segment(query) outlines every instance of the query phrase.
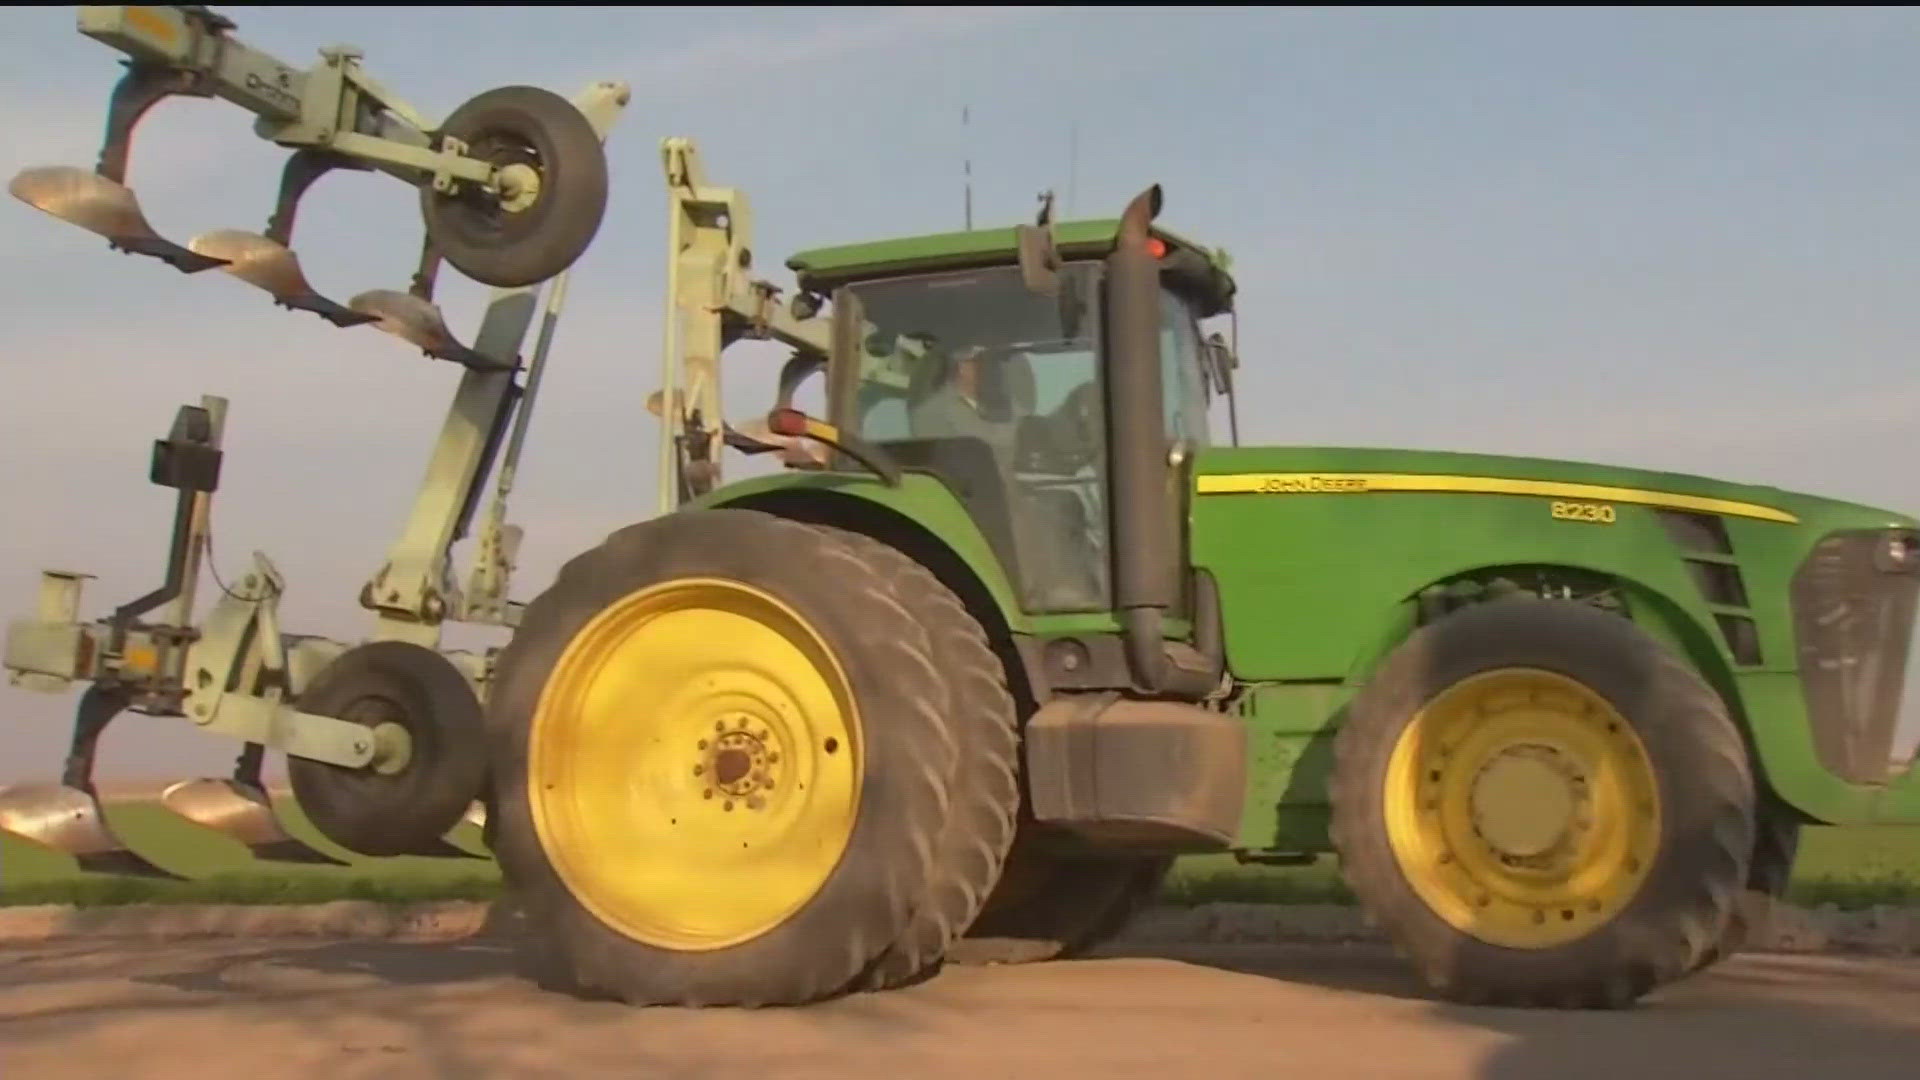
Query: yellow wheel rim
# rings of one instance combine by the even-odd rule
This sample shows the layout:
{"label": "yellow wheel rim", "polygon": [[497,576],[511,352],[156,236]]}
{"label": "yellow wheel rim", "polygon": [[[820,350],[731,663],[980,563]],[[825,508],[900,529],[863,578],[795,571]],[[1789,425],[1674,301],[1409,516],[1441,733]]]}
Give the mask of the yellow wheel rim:
{"label": "yellow wheel rim", "polygon": [[1450,687],[1419,712],[1403,731],[1388,761],[1384,801],[1388,838],[1402,874],[1423,902],[1450,925],[1490,944],[1523,949],[1550,948],[1581,937],[1613,917],[1633,899],[1658,851],[1661,807],[1651,761],[1634,728],[1600,695],[1571,678],[1535,669],[1502,669],[1475,676]]}
{"label": "yellow wheel rim", "polygon": [[752,939],[782,924],[819,892],[844,854],[855,823],[861,788],[861,728],[848,678],[824,641],[795,610],[763,591],[728,579],[681,579],[642,589],[611,604],[573,638],[549,678],[530,727],[529,796],[536,832],[557,873],[577,899],[608,926],[646,944],[681,951],[715,950]]}

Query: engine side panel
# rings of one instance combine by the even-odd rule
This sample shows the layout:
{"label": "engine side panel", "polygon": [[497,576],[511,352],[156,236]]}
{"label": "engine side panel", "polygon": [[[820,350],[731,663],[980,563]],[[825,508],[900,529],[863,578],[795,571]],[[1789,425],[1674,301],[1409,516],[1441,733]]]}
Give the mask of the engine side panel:
{"label": "engine side panel", "polygon": [[[1324,805],[1325,747],[1343,702],[1421,618],[1423,592],[1458,581],[1504,579],[1528,591],[1611,602],[1693,663],[1721,692],[1750,734],[1761,773],[1782,797],[1819,821],[1920,821],[1920,769],[1889,776],[1860,764],[1885,741],[1886,710],[1864,720],[1835,706],[1848,693],[1831,688],[1803,694],[1801,671],[1811,611],[1803,584],[1798,609],[1794,584],[1823,538],[1838,530],[1911,528],[1910,519],[1865,507],[1678,476],[1465,455],[1304,449],[1207,451],[1198,457],[1191,515],[1194,561],[1214,573],[1221,589],[1229,670],[1249,688],[1236,705],[1251,724],[1254,771],[1244,832],[1287,848],[1291,831],[1312,839],[1311,808]],[[1875,621],[1880,694],[1888,692],[1887,664],[1904,659],[1913,607],[1895,598]],[[1862,655],[1858,632],[1848,639],[1851,655]]]}

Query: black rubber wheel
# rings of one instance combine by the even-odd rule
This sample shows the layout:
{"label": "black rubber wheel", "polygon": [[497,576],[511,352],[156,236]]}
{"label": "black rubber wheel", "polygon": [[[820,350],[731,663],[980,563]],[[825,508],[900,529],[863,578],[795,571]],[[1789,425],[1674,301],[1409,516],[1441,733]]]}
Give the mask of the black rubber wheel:
{"label": "black rubber wheel", "polygon": [[1173,856],[1069,856],[1048,849],[1022,834],[1010,855],[1002,882],[965,936],[948,951],[953,962],[970,965],[1026,963],[1079,957],[1113,939],[1154,898],[1174,862]]}
{"label": "black rubber wheel", "polygon": [[[1575,602],[1520,597],[1474,605],[1421,628],[1390,655],[1354,700],[1335,742],[1332,836],[1348,884],[1363,906],[1436,992],[1458,1002],[1532,1007],[1622,1007],[1689,972],[1726,927],[1754,848],[1755,789],[1744,744],[1721,699],[1693,670],[1627,619]],[[1575,801],[1559,834],[1538,840],[1541,856],[1499,837],[1540,835],[1541,803],[1471,803],[1472,830],[1457,826],[1458,845],[1403,865],[1393,837],[1436,835],[1480,793],[1468,785],[1449,791],[1446,776],[1483,782],[1499,755],[1542,754],[1554,739],[1584,749],[1557,760],[1575,769],[1580,752],[1598,758],[1635,746],[1633,765],[1566,781]],[[1492,868],[1479,846],[1518,867],[1561,851],[1612,851],[1612,861],[1599,863],[1602,891],[1529,909],[1539,893],[1511,899],[1524,871]],[[1628,775],[1642,778],[1654,797],[1613,798]],[[1394,758],[1404,732],[1413,740],[1435,730],[1453,733]],[[1521,697],[1474,698],[1530,685],[1542,687]],[[1455,887],[1463,898],[1449,904],[1423,899]],[[1574,740],[1574,724],[1593,724],[1587,743]],[[1492,741],[1512,731],[1531,731],[1514,743]]]}
{"label": "black rubber wheel", "polygon": [[[1747,900],[1777,901],[1783,898],[1789,884],[1801,834],[1802,822],[1796,812],[1769,794],[1761,798],[1757,824],[1756,839],[1746,887]],[[1695,972],[1704,970],[1741,951],[1748,942],[1751,929],[1741,905],[1737,903],[1722,936],[1695,965]]]}
{"label": "black rubber wheel", "polygon": [[1017,714],[1003,665],[990,647],[985,632],[957,597],[927,570],[892,547],[858,534],[842,534],[864,562],[899,584],[904,605],[927,630],[934,655],[938,657],[952,695],[946,719],[958,753],[950,784],[946,820],[935,843],[933,878],[916,905],[910,928],[880,956],[858,983],[865,990],[884,990],[916,982],[936,972],[947,949],[978,915],[996,881],[1013,840],[1020,796],[1016,775],[1018,750]]}
{"label": "black rubber wheel", "polygon": [[397,641],[376,641],[349,648],[318,674],[297,698],[300,711],[374,726],[389,721],[406,729],[412,743],[409,758],[403,770],[390,776],[369,768],[351,769],[288,755],[287,770],[296,802],[318,831],[345,849],[368,856],[428,855],[457,853],[442,838],[456,826],[485,786],[487,761],[482,736],[482,709],[469,682],[445,656],[423,646]]}
{"label": "black rubber wheel", "polygon": [[[933,873],[935,844],[944,822],[955,749],[944,724],[950,695],[924,629],[900,599],[899,566],[869,563],[840,533],[752,511],[716,509],[679,512],[620,530],[564,566],[552,586],[527,606],[514,638],[497,659],[487,715],[494,804],[492,844],[508,885],[525,912],[524,969],[547,988],[639,1005],[798,1005],[847,992],[880,954],[908,933]],[[841,670],[859,717],[858,795],[844,849],[810,894],[779,921],[711,946],[686,946],[669,931],[623,931],[596,913],[562,878],[565,849],[548,850],[536,828],[531,770],[536,720],[567,724],[565,708],[541,705],[551,679],[561,702],[575,677],[560,663],[596,617],[649,587],[697,580],[772,596],[815,634]],[[660,874],[662,854],[622,840],[579,858],[593,870],[629,864]],[[618,707],[649,731],[663,731],[665,707],[654,699],[621,694]],[[664,869],[699,880],[709,864],[703,854]],[[550,751],[572,762],[602,754],[596,744]],[[584,793],[540,796],[547,813]],[[694,798],[678,814],[710,813],[714,804]],[[661,693],[696,698],[700,689],[679,683]],[[663,782],[634,771],[634,785]],[[713,646],[737,656],[733,641]],[[687,828],[707,828],[689,816]]]}
{"label": "black rubber wheel", "polygon": [[450,196],[423,185],[419,196],[427,235],[445,260],[468,277],[495,288],[517,288],[549,279],[571,266],[589,246],[602,222],[608,200],[609,171],[604,147],[588,120],[572,103],[552,92],[533,86],[508,86],[485,91],[455,109],[437,134],[458,139],[467,145],[467,155],[497,165],[526,165],[539,175],[538,195],[525,208],[509,209],[498,198],[468,183]]}

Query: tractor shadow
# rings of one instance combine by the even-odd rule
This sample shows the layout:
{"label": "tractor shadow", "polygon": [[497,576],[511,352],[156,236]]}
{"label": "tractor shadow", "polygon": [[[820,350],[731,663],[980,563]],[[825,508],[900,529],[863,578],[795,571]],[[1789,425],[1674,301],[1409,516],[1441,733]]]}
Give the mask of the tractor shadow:
{"label": "tractor shadow", "polygon": [[12,967],[0,990],[0,1044],[31,1057],[19,1075],[54,1075],[31,1064],[120,1054],[113,1076],[167,1076],[206,1039],[219,1034],[218,1068],[245,1074],[280,1053],[295,1054],[274,1075],[538,1076],[577,1075],[827,1077],[870,1071],[910,1080],[999,1075],[1222,1077],[1275,1075],[1457,1077],[1515,1080],[1632,1076],[1911,1078],[1920,1055],[1920,961],[1747,954],[1618,1012],[1464,1008],[1432,1000],[1388,948],[1369,944],[1116,946],[1088,959],[1000,967],[954,966],[910,989],[849,997],[802,1009],[639,1009],[542,992],[520,975],[511,938],[477,936],[463,940],[218,942],[110,951],[92,963],[75,949],[44,950]]}
{"label": "tractor shadow", "polygon": [[1546,1011],[1438,1006],[1433,1017],[1501,1033],[1507,1040],[1474,1074],[1486,1080],[1617,1078],[1623,1076],[1739,1076],[1746,1080],[1792,1080],[1820,1076],[1845,1076],[1852,1080],[1905,1080],[1920,1071],[1920,961],[1743,953],[1702,974],[1654,992],[1633,1008],[1619,1011]]}
{"label": "tractor shadow", "polygon": [[1374,942],[1150,943],[1117,943],[1090,954],[1088,960],[1166,960],[1289,984],[1404,1001],[1440,1003],[1390,948]]}
{"label": "tractor shadow", "polygon": [[[1113,948],[1081,963],[1115,960],[1166,960],[1355,996],[1354,1013],[1374,1012],[1377,1006],[1420,1019],[1422,1027],[1459,1029],[1470,1040],[1496,1035],[1496,1043],[1476,1060],[1418,1067],[1413,1075],[1473,1077],[1488,1080],[1617,1080],[1624,1075],[1660,1078],[1740,1076],[1745,1080],[1798,1080],[1821,1076],[1845,1076],[1852,1080],[1908,1080],[1920,1074],[1920,958],[1743,953],[1710,970],[1657,990],[1626,1009],[1533,1009],[1467,1006],[1441,1000],[1415,979],[1391,950],[1375,945],[1233,945]],[[1367,1058],[1356,1048],[1353,1057],[1334,1056],[1341,1076]],[[1406,1075],[1397,1067],[1384,1067],[1380,1075]],[[1382,1044],[1387,1060],[1398,1060],[1390,1045]]]}
{"label": "tractor shadow", "polygon": [[465,940],[448,942],[353,941],[287,945],[232,951],[209,963],[130,977],[130,982],[201,994],[249,994],[259,992],[259,973],[277,968],[300,972],[305,982],[312,978],[362,980],[394,987],[447,985],[517,976],[515,951],[509,942],[494,940]]}

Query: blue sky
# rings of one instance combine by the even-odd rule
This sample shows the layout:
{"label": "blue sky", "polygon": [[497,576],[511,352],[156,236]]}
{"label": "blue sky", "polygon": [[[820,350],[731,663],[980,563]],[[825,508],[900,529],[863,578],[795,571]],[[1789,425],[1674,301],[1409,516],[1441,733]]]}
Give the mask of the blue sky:
{"label": "blue sky", "polygon": [[[530,595],[567,555],[653,510],[653,423],[640,406],[657,381],[665,213],[656,146],[664,135],[696,137],[713,179],[752,196],[761,268],[810,245],[960,226],[962,159],[971,156],[978,222],[1026,220],[1042,187],[1067,193],[1069,130],[1079,129],[1071,211],[1104,217],[1149,182],[1165,184],[1169,225],[1232,251],[1241,285],[1242,429],[1245,440],[1469,449],[1600,460],[1711,474],[1904,507],[1920,505],[1909,446],[1919,399],[1920,187],[1919,14],[1910,10],[719,9],[538,8],[221,9],[249,42],[302,65],[330,41],[361,45],[375,74],[436,116],[488,85],[527,81],[570,93],[599,77],[629,80],[635,96],[610,144],[615,192],[604,229],[576,275],[515,505],[529,532],[517,593]],[[88,570],[94,612],[151,588],[161,573],[170,494],[145,483],[146,450],[179,405],[206,391],[231,398],[228,471],[215,515],[222,573],[264,549],[293,581],[285,615],[296,630],[353,636],[364,626],[353,598],[395,534],[457,372],[370,330],[338,331],[216,273],[184,278],[8,200],[0,209],[0,355],[9,388],[0,398],[1,600],[24,613],[43,565]],[[231,106],[175,100],[142,125],[130,176],[155,224],[175,236],[265,223],[280,158]],[[118,54],[75,33],[70,7],[17,8],[0,50],[0,169],[92,161]],[[324,179],[307,201],[296,240],[310,278],[336,296],[403,283],[418,249],[412,199],[391,180],[349,175]],[[1,689],[0,777],[47,773],[57,765],[68,701]],[[160,721],[129,716],[109,739],[102,768],[118,773],[220,766],[231,750]],[[727,401],[741,416],[766,405],[776,351],[743,349],[728,371]],[[457,327],[471,328],[482,290],[453,279],[446,300]]]}

